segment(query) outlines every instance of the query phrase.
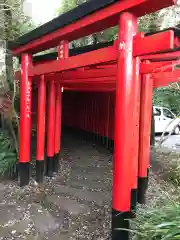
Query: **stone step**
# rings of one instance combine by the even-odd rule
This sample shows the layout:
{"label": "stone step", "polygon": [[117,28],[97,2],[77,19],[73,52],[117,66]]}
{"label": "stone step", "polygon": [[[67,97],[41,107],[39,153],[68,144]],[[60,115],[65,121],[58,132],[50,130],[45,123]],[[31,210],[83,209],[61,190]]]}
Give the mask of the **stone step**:
{"label": "stone step", "polygon": [[71,187],[83,189],[82,188],[93,190],[101,190],[105,191],[104,190],[108,191],[111,190],[111,186],[108,186],[111,184],[107,183],[109,184],[103,184],[105,183],[100,181],[98,182],[99,181],[83,180],[69,180],[68,183]]}
{"label": "stone step", "polygon": [[106,194],[102,192],[93,192],[86,190],[80,189],[64,186],[59,186],[54,188],[54,191],[56,194],[65,195],[63,194],[75,197],[79,199],[80,200],[85,200],[89,202],[94,202],[98,205],[102,206],[106,200],[107,201],[110,197],[110,193]]}
{"label": "stone step", "polygon": [[97,164],[90,163],[92,164],[85,163],[87,164],[83,166],[78,164],[78,162],[76,165],[72,166],[72,172],[78,172],[82,173],[80,172],[96,173],[102,174],[106,172],[109,172],[110,167],[104,166],[100,166]]}
{"label": "stone step", "polygon": [[94,182],[100,181],[107,178],[106,174],[107,175],[105,172],[104,174],[95,172],[91,173],[87,172],[89,173],[85,172],[76,172],[72,171],[69,176],[70,180],[72,179],[72,181],[75,180],[83,180],[96,181]]}
{"label": "stone step", "polygon": [[74,216],[76,216],[82,213],[89,212],[90,210],[86,205],[78,203],[76,200],[69,199],[63,196],[58,196],[54,194],[55,195],[47,196],[46,201],[48,203],[56,205],[59,208],[66,210],[70,214]]}

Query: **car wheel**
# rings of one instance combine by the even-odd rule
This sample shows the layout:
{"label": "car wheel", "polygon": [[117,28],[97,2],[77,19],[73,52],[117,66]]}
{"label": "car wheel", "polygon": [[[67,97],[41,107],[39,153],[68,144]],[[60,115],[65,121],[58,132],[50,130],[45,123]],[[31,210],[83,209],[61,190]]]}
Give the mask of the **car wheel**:
{"label": "car wheel", "polygon": [[180,133],[180,127],[178,126],[177,126],[174,131],[175,136],[176,135],[179,135]]}

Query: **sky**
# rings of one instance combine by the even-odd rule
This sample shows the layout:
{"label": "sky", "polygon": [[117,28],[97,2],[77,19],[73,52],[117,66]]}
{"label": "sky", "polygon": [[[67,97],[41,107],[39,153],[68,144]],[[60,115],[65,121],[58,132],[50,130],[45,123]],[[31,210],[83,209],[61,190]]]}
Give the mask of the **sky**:
{"label": "sky", "polygon": [[32,17],[34,22],[34,23],[41,24],[47,22],[51,20],[55,17],[56,11],[56,9],[60,7],[61,1],[62,0],[26,0],[24,7],[24,10],[27,15]]}
{"label": "sky", "polygon": [[[56,17],[56,11],[61,5],[61,0],[26,0],[24,6],[24,11],[27,16],[31,16],[33,20],[34,23],[38,25],[45,23],[51,20],[55,17]],[[1,67],[4,66],[4,53],[2,48],[0,48],[0,75],[3,68]]]}

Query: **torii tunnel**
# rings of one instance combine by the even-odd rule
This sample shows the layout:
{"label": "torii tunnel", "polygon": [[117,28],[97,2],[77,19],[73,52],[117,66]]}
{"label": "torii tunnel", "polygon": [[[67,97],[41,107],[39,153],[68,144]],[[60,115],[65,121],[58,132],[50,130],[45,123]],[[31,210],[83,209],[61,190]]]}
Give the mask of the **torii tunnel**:
{"label": "torii tunnel", "polygon": [[[14,41],[9,44],[12,53],[21,60],[21,71],[16,73],[16,77],[20,80],[20,136],[19,169],[20,186],[29,184],[29,172],[31,159],[30,152],[31,137],[32,105],[36,91],[32,91],[32,81],[38,88],[37,127],[36,179],[41,184],[45,173],[50,178],[54,172],[58,172],[59,155],[61,148],[61,127],[62,123],[75,129],[79,129],[95,141],[102,141],[107,148],[113,148],[114,158],[112,202],[112,240],[124,240],[129,239],[129,233],[123,229],[129,229],[129,223],[128,219],[135,216],[131,213],[135,210],[137,202],[144,203],[147,188],[150,151],[150,132],[152,109],[152,94],[153,88],[164,86],[177,81],[180,74],[175,66],[179,64],[180,49],[179,32],[173,28],[153,34],[138,33],[137,23],[138,17],[175,4],[174,0],[165,0],[161,1],[153,0],[90,0],[73,10],[62,15]],[[118,40],[108,43],[104,43],[71,50],[69,48],[70,42],[93,33],[101,31],[119,24]],[[57,47],[57,53],[35,56],[33,55],[53,47]],[[45,165],[45,132],[47,132],[47,160]],[[48,121],[45,127],[45,117]]]}

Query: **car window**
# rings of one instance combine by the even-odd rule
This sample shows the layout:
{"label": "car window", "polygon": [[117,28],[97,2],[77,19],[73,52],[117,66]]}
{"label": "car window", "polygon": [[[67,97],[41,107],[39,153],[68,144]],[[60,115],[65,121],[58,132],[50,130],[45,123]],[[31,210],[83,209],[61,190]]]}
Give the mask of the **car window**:
{"label": "car window", "polygon": [[163,113],[165,117],[169,118],[174,119],[174,115],[167,109],[163,109]]}
{"label": "car window", "polygon": [[153,112],[154,116],[161,116],[161,110],[158,108],[153,108]]}

